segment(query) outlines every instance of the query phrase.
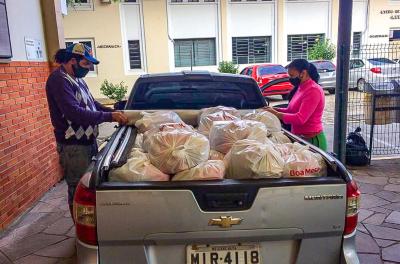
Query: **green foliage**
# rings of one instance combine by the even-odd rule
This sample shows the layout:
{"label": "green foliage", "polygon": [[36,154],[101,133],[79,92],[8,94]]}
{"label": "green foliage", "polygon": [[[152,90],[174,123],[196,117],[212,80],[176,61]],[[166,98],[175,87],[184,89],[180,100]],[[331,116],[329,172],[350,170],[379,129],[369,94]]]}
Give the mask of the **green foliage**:
{"label": "green foliage", "polygon": [[331,60],[335,58],[336,54],[336,47],[335,45],[331,43],[329,39],[325,40],[318,40],[314,46],[309,50],[308,55],[308,59],[313,60]]}
{"label": "green foliage", "polygon": [[104,80],[104,81],[101,86],[100,90],[102,94],[106,96],[108,98],[116,101],[117,102],[121,101],[125,96],[127,92],[127,88],[129,88],[122,82],[118,84],[114,84],[108,81],[109,80]]}
{"label": "green foliage", "polygon": [[219,66],[218,71],[222,73],[230,73],[234,74],[238,73],[238,69],[239,67],[232,62],[230,61],[223,61],[219,63]]}

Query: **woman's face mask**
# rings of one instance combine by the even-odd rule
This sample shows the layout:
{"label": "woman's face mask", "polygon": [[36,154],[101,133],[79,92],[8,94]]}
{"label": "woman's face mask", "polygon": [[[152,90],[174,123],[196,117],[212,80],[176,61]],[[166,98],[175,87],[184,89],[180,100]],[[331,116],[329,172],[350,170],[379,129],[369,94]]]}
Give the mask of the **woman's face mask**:
{"label": "woman's face mask", "polygon": [[[77,62],[76,64],[72,64],[72,66],[75,77],[80,78],[81,78],[85,77],[88,73],[90,69],[90,65],[85,65],[85,60],[77,60]],[[80,65],[83,64],[84,66]]]}
{"label": "woman's face mask", "polygon": [[302,79],[302,73],[297,72],[299,71],[293,70],[289,70],[289,77],[290,75],[289,81],[294,87],[298,87],[301,83]]}

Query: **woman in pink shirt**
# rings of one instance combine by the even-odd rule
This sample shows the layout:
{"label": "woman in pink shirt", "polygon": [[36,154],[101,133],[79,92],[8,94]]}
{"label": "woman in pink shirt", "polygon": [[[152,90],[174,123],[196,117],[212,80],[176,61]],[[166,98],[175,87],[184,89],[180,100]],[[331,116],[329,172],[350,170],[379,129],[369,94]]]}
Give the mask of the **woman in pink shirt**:
{"label": "woman in pink shirt", "polygon": [[288,64],[288,72],[290,77],[290,81],[295,87],[298,86],[298,89],[289,104],[287,108],[277,108],[267,107],[266,110],[274,114],[285,123],[291,125],[291,131],[292,133],[301,137],[325,151],[327,150],[327,144],[326,137],[323,131],[322,118],[325,105],[325,98],[323,89],[318,85],[319,75],[315,66],[304,59],[297,59]]}

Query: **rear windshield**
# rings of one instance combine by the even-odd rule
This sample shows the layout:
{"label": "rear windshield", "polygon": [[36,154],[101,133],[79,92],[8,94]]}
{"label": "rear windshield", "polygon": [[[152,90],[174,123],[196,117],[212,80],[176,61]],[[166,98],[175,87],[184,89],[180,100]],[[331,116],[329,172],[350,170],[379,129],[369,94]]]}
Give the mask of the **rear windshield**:
{"label": "rear windshield", "polygon": [[130,104],[127,108],[132,110],[139,109],[197,109],[221,105],[232,107],[239,109],[256,109],[264,106],[265,102],[257,85],[250,83],[227,82],[217,81],[166,81],[151,83],[142,83],[137,86],[133,94],[133,98],[129,100]]}
{"label": "rear windshield", "polygon": [[262,66],[258,67],[258,74],[259,76],[268,75],[282,74],[287,73],[287,71],[283,66],[279,65],[275,65],[273,66]]}
{"label": "rear windshield", "polygon": [[330,71],[335,71],[335,66],[332,62],[328,61],[319,61],[315,62],[312,62],[312,64],[316,67],[319,72]]}
{"label": "rear windshield", "polygon": [[372,59],[368,59],[369,62],[374,65],[378,65],[391,64],[395,64],[397,63],[389,59],[385,58],[374,58]]}

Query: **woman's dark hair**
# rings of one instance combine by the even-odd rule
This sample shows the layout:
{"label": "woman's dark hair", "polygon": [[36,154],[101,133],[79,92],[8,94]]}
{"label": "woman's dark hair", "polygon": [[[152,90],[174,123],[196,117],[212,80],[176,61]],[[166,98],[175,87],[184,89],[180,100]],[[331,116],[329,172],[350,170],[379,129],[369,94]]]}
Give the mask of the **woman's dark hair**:
{"label": "woman's dark hair", "polygon": [[317,83],[319,82],[320,76],[318,72],[316,66],[304,59],[295,59],[286,67],[289,69],[295,69],[300,72],[304,71],[305,69],[308,73],[311,79],[315,81]]}
{"label": "woman's dark hair", "polygon": [[55,62],[60,64],[67,63],[73,58],[75,58],[78,60],[82,59],[84,57],[78,54],[74,54],[66,51],[66,49],[59,49],[56,53],[54,57]]}

